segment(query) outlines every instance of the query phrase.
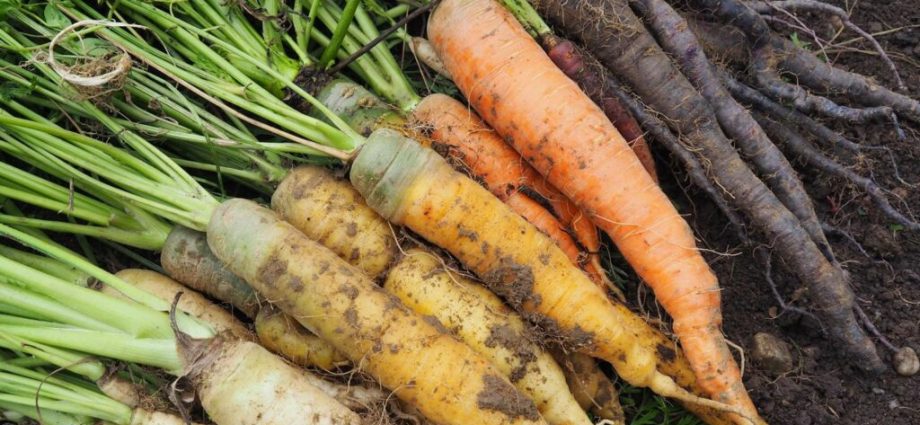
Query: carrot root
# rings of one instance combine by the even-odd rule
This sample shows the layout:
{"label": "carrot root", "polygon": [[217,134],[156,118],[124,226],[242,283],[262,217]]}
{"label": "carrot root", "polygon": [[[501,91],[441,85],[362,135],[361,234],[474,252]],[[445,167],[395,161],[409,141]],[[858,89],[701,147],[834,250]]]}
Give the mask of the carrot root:
{"label": "carrot root", "polygon": [[[678,385],[665,386],[663,382],[672,380],[656,370],[658,361],[655,352],[636,340],[637,335],[623,326],[634,319],[619,316],[625,311],[615,308],[598,286],[572,264],[552,241],[476,183],[455,171],[438,154],[392,132],[385,137],[372,138],[362,149],[352,166],[351,181],[380,214],[397,224],[404,225],[452,254],[483,279],[491,288],[531,321],[568,347],[602,358],[612,363],[622,378],[634,385],[660,389],[688,401],[697,401],[690,393],[674,390]],[[708,405],[718,405],[727,411],[746,410],[749,414],[754,410],[730,406],[714,401]]]}

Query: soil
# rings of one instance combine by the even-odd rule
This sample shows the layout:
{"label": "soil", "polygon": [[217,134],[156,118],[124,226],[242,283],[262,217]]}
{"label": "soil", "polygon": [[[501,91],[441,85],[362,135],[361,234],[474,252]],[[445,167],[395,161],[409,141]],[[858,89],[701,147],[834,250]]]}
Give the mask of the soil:
{"label": "soil", "polygon": [[[920,424],[920,375],[903,378],[890,369],[879,376],[869,376],[836,355],[836,347],[822,336],[820,325],[811,318],[792,313],[779,314],[779,306],[764,277],[763,268],[749,248],[743,248],[727,222],[705,195],[687,188],[682,176],[664,175],[663,185],[694,227],[722,284],[726,336],[746,350],[745,383],[765,419],[772,424]],[[864,247],[868,258],[852,243],[839,236],[829,236],[836,254],[850,275],[857,302],[880,330],[895,346],[910,346],[920,352],[920,233],[904,231],[877,210],[865,195],[842,180],[825,176],[798,162],[796,167],[816,203],[819,218],[847,232]],[[890,124],[874,124],[860,128],[840,126],[835,128],[858,142],[892,147],[903,181],[920,184],[920,124],[902,123],[908,138],[898,142]],[[859,0],[853,14],[853,22],[871,32],[920,24],[920,1],[903,1]],[[920,56],[920,28],[909,28],[877,38],[887,52],[910,59],[894,59],[912,97],[920,98]],[[904,200],[896,205],[899,211],[920,210],[920,190],[898,181],[887,158],[873,154],[866,158],[844,161],[865,176],[871,172],[879,183]],[[767,331],[791,345],[796,366],[792,372],[776,377],[749,361],[754,334]],[[890,70],[876,57],[858,53],[845,53],[829,59],[845,69],[872,76],[888,87],[895,87]],[[785,301],[802,308],[808,304],[796,294],[799,285],[780,264],[773,264],[773,277]],[[886,361],[893,352],[877,344]],[[629,288],[631,300],[643,295],[635,288]],[[844,33],[839,40],[852,38],[852,33]],[[798,39],[809,42],[808,36],[800,33]],[[807,22],[816,23],[823,21],[812,16]],[[822,34],[822,25],[815,25],[816,32]],[[659,170],[666,160],[659,156]],[[871,50],[865,42],[859,47]]]}

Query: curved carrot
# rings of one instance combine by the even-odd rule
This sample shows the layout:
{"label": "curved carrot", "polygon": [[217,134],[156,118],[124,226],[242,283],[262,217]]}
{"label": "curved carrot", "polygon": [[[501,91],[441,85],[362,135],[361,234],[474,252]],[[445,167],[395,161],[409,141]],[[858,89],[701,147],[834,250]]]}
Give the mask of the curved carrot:
{"label": "curved carrot", "polygon": [[[619,298],[623,298],[622,292],[607,277],[600,263],[598,252],[600,243],[595,227],[568,198],[551,185],[512,148],[507,144],[472,111],[457,100],[442,94],[431,94],[417,105],[412,117],[415,122],[430,133],[432,147],[441,154],[455,157],[495,195],[507,204],[510,198],[525,191],[532,202],[526,202],[518,198],[512,208],[557,242],[575,264],[582,265],[594,281],[611,289]],[[544,201],[563,225],[571,228],[581,244],[587,251],[586,261],[581,261],[580,254],[574,243],[562,228],[555,229],[549,222],[549,213],[536,210],[546,208],[535,201]],[[539,220],[539,224],[530,219]]]}
{"label": "curved carrot", "polygon": [[554,185],[591,216],[593,221],[611,237],[627,260],[654,291],[658,300],[674,319],[674,327],[701,385],[715,399],[752,412],[756,411],[741,381],[740,373],[721,332],[722,319],[718,281],[696,247],[692,231],[650,176],[622,137],[600,110],[577,86],[561,72],[507,10],[492,0],[443,0],[433,13],[428,26],[429,37],[457,85],[484,119]]}
{"label": "curved carrot", "polygon": [[437,153],[389,130],[377,130],[352,163],[350,179],[372,208],[395,224],[406,226],[433,243],[447,250],[474,272],[494,291],[531,321],[569,348],[599,357],[613,364],[620,376],[633,385],[647,387],[661,395],[733,413],[754,422],[754,411],[693,395],[678,385],[659,368],[658,353],[640,340],[641,332],[627,327],[635,321],[624,314],[587,275],[572,264],[561,250],[546,236],[477,183],[456,171]]}

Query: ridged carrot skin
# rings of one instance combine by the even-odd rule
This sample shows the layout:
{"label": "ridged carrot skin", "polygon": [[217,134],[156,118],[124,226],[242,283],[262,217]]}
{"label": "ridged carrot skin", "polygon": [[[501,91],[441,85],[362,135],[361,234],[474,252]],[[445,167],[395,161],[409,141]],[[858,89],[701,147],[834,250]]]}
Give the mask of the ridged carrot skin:
{"label": "ridged carrot skin", "polygon": [[636,386],[647,387],[662,395],[751,417],[749,413],[743,409],[692,395],[659,370],[658,351],[640,340],[646,332],[630,326],[641,325],[642,320],[624,309],[615,307],[603,291],[578,269],[550,239],[473,180],[455,170],[435,152],[389,130],[377,130],[391,135],[370,140],[361,150],[352,165],[350,179],[369,205],[395,224],[404,225],[431,242],[447,250],[534,324],[545,330],[550,337],[563,342],[568,347],[603,359],[613,364],[621,378]]}
{"label": "ridged carrot skin", "polygon": [[[575,264],[582,265],[592,278],[596,282],[618,290],[608,279],[601,265],[598,253],[600,243],[596,227],[568,198],[551,185],[497,134],[466,106],[451,97],[441,94],[431,94],[420,102],[413,113],[412,120],[417,126],[428,132],[433,146],[443,155],[455,157],[495,195],[555,240]],[[571,239],[564,231],[565,226],[570,228],[587,252],[583,259]],[[536,209],[551,208],[561,226],[553,229],[546,211],[541,212]],[[528,196],[529,201],[519,197]],[[538,202],[544,200],[545,207]]]}
{"label": "ridged carrot skin", "polygon": [[484,119],[551,183],[589,214],[594,222],[610,236],[626,259],[655,293],[658,300],[674,320],[674,329],[702,387],[715,399],[738,407],[756,416],[756,410],[741,381],[740,373],[721,332],[722,319],[718,281],[698,250],[691,229],[643,167],[624,139],[599,108],[569,79],[553,63],[510,13],[493,0],[443,0],[433,12],[428,27],[429,38],[457,85]]}

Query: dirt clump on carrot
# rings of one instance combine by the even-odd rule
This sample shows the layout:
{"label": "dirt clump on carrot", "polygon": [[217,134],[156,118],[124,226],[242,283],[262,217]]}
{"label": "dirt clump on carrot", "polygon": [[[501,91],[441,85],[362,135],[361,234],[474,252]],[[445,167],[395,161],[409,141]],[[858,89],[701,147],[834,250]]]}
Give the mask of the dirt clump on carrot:
{"label": "dirt clump on carrot", "polygon": [[568,383],[576,399],[583,408],[590,411],[600,418],[609,420],[615,423],[625,423],[625,418],[623,410],[618,398],[619,394],[611,379],[598,367],[597,361],[589,356],[574,352],[567,352],[556,346],[549,349],[553,356],[563,369]]}
{"label": "dirt clump on carrot", "polygon": [[492,410],[500,412],[512,418],[522,417],[531,420],[536,420],[540,418],[538,411],[534,407],[532,401],[515,390],[513,386],[509,385],[507,381],[496,375],[487,375],[483,377],[484,387],[482,391],[477,395],[477,403],[478,407],[484,410]]}

